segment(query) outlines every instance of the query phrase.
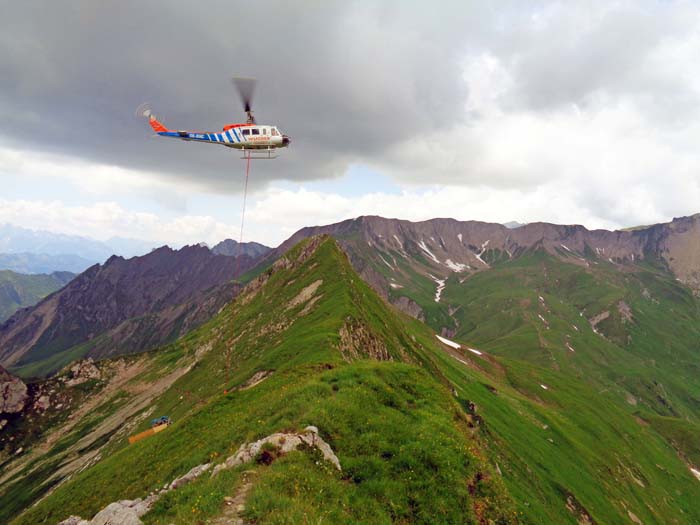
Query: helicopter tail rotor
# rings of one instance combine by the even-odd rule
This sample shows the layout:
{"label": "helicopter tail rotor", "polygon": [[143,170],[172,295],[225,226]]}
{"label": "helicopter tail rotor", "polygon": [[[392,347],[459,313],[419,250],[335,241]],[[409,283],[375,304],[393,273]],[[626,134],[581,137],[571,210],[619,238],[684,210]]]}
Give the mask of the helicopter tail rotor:
{"label": "helicopter tail rotor", "polygon": [[152,107],[151,109],[150,103],[145,102],[138,106],[138,107],[135,112],[137,117],[149,118],[149,120],[151,116],[154,116],[152,112]]}
{"label": "helicopter tail rotor", "polygon": [[243,104],[244,110],[247,115],[249,124],[255,124],[255,119],[252,110],[252,101],[257,79],[250,77],[233,77],[232,81],[238,92]]}
{"label": "helicopter tail rotor", "polygon": [[157,133],[163,132],[167,132],[168,130],[157,118],[153,112],[151,107],[149,103],[143,103],[137,108],[136,113],[137,117],[147,118],[153,130]]}

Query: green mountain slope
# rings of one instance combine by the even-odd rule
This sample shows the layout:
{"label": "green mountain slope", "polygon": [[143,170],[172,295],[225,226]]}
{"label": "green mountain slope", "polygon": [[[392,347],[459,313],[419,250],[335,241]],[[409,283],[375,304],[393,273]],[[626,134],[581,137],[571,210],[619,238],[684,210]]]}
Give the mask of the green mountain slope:
{"label": "green mountain slope", "polygon": [[[182,370],[182,374],[146,407],[148,414],[130,433],[146,428],[149,415],[169,414],[176,423],[165,432],[127,447],[125,432],[99,449],[102,460],[72,478],[12,523],[53,523],[73,513],[88,517],[113,500],[143,496],[198,464],[224,459],[242,444],[279,431],[300,430],[312,423],[337,454],[344,469],[339,472],[320,461],[311,451],[291,453],[266,466],[255,466],[256,480],[248,498],[246,517],[260,523],[335,522],[381,523],[404,522],[432,523],[437,515],[446,523],[477,523],[488,518],[500,523],[516,523],[515,511],[501,481],[483,455],[481,442],[470,426],[471,418],[427,369],[431,365],[420,338],[433,345],[430,336],[408,334],[404,318],[391,311],[354,272],[343,254],[331,239],[315,239],[300,246],[249,286],[249,291],[208,324],[173,346],[134,359],[144,359],[138,381],[150,376],[153,384]],[[186,523],[201,522],[222,512],[223,498],[234,494],[247,468],[237,468],[213,478],[207,476],[162,499],[143,519],[145,523]],[[263,370],[270,376],[252,388],[241,391],[238,387]],[[132,402],[134,389],[125,388],[121,404]],[[55,458],[53,468],[66,461]]]}
{"label": "green mountain slope", "polygon": [[41,299],[66,285],[75,276],[68,272],[57,272],[49,274],[26,275],[7,270],[0,270],[0,323],[6,320],[18,309],[34,305]]}
{"label": "green mountain slope", "polygon": [[[571,497],[569,507],[587,510],[582,514],[601,523],[625,523],[634,515],[644,523],[692,523],[693,498],[700,484],[689,469],[698,470],[697,432],[700,415],[700,344],[700,310],[697,299],[664,268],[648,264],[622,265],[563,251],[555,256],[534,249],[510,261],[489,260],[490,269],[467,277],[458,272],[446,277],[439,303],[432,294],[437,284],[417,272],[413,280],[405,281],[400,293],[410,296],[426,312],[425,319],[436,330],[450,333],[455,340],[497,359],[501,378],[486,389],[472,385],[461,393],[479,405],[495,442],[502,444],[503,460],[516,469],[504,477],[513,495],[530,502],[529,514],[549,523],[564,522],[552,511]],[[504,384],[513,395],[511,407],[524,417],[513,418],[502,404]],[[469,386],[455,375],[450,378],[459,386]],[[681,479],[686,488],[670,488]]]}
{"label": "green mountain slope", "polygon": [[[199,464],[220,463],[245,444],[277,432],[297,432],[313,424],[340,459],[340,472],[309,448],[271,460],[275,450],[212,478],[208,473],[182,488],[165,494],[142,519],[145,524],[209,523],[227,512],[226,499],[246,495],[243,517],[253,523],[387,523],[566,524],[599,523],[690,524],[700,522],[700,483],[688,469],[699,453],[693,439],[695,391],[648,362],[654,346],[639,333],[644,314],[653,317],[670,309],[669,318],[693,326],[692,297],[666,275],[653,269],[632,276],[605,269],[591,278],[607,279],[604,285],[591,286],[584,268],[536,252],[463,281],[450,279],[445,289],[445,313],[459,327],[454,338],[478,351],[441,344],[430,327],[391,308],[358,276],[332,238],[314,238],[299,245],[253,281],[241,296],[211,321],[171,346],[147,354],[100,363],[104,378],[79,384],[94,406],[72,409],[74,426],[59,439],[50,439],[63,422],[47,420],[43,438],[17,456],[9,450],[0,467],[0,519],[17,524],[55,523],[73,513],[88,519],[112,501],[144,497]],[[150,417],[169,414],[175,423],[162,433],[128,446],[126,436],[147,428]],[[623,296],[636,321],[629,320],[623,307],[592,328],[585,315],[595,316],[639,284],[639,293]],[[57,378],[47,391],[73,398],[72,408],[82,404],[66,380]],[[692,363],[693,351],[678,340],[669,349],[680,362]],[[53,491],[31,508],[27,508],[51,487]],[[659,327],[654,337],[662,337],[669,328]],[[635,344],[635,352],[613,341]],[[16,422],[12,432],[30,430]],[[41,418],[60,417],[48,409]]]}

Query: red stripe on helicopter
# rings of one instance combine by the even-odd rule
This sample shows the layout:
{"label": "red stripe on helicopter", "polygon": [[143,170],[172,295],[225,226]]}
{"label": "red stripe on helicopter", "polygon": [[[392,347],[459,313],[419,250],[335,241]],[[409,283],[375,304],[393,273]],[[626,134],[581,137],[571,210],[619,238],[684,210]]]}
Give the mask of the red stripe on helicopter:
{"label": "red stripe on helicopter", "polygon": [[169,131],[163,124],[158,121],[155,117],[151,116],[149,120],[149,123],[154,131],[158,133],[159,132],[165,132]]}

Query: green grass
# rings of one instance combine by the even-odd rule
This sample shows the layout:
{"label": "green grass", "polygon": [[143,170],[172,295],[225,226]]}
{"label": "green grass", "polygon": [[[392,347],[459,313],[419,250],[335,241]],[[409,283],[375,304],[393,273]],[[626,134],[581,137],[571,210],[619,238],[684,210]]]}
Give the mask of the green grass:
{"label": "green grass", "polygon": [[[445,523],[477,523],[477,515],[509,523],[517,522],[502,483],[478,454],[478,443],[471,437],[466,415],[444,387],[419,365],[427,358],[407,334],[403,318],[392,312],[356,275],[332,241],[324,241],[301,267],[272,274],[263,289],[246,305],[236,304],[193,335],[180,352],[191,352],[203,340],[220,333],[213,350],[159,400],[154,413],[168,413],[176,421],[167,431],[128,447],[124,447],[75,478],[21,516],[15,523],[50,523],[73,513],[89,517],[111,500],[141,496],[189,470],[192,466],[232,454],[241,444],[275,432],[299,430],[313,423],[336,451],[344,468],[341,474],[322,462],[310,451],[291,454],[267,468],[262,466],[248,505],[250,517],[261,523],[290,523],[299,516],[369,523],[394,522],[432,523],[437,515]],[[222,480],[205,478],[163,500],[146,518],[147,523],[188,523],[220,512],[223,496],[233,493],[238,475],[234,471]],[[339,329],[351,321],[382,341],[395,362],[349,360],[339,350]],[[304,288],[319,278],[323,279],[315,309],[300,317],[304,305],[285,307]],[[267,380],[252,389],[224,394],[222,389],[238,384],[258,369],[275,370]],[[229,336],[239,337],[234,346],[235,360],[230,379],[222,368]],[[273,327],[284,325],[283,334]],[[183,400],[183,391],[192,394]]]}
{"label": "green grass", "polygon": [[[54,523],[72,513],[90,517],[110,501],[144,496],[201,463],[221,461],[243,444],[276,432],[297,431],[314,424],[338,455],[344,471],[338,472],[311,450],[295,451],[269,465],[252,464],[228,471],[213,479],[207,475],[162,499],[143,519],[148,525],[200,523],[222,512],[224,497],[233,496],[244,482],[243,471],[250,470],[253,484],[246,503],[246,518],[256,523],[469,523],[577,524],[585,511],[598,523],[628,523],[630,510],[646,524],[700,523],[700,484],[692,477],[682,456],[695,463],[700,391],[697,360],[698,311],[695,299],[660,269],[641,267],[625,273],[606,263],[584,268],[535,251],[509,262],[494,252],[495,268],[460,282],[451,277],[440,305],[435,306],[431,283],[417,280],[411,296],[424,303],[429,327],[390,308],[358,276],[332,240],[324,240],[307,259],[308,240],[287,254],[288,264],[259,274],[267,280],[254,296],[243,295],[214,319],[174,344],[146,355],[151,365],[141,378],[156,378],[192,360],[199,349],[210,349],[152,405],[152,414],[169,414],[175,423],[164,432],[129,447],[124,441],[105,447],[102,461],[77,475],[12,522],[18,524]],[[480,357],[467,352],[457,360],[434,338],[447,305],[460,308],[453,314],[460,327],[455,338],[487,353]],[[312,309],[292,302],[305,288],[321,279]],[[348,326],[361,339],[354,355],[344,347],[340,332]],[[249,391],[235,389],[261,369],[272,375]],[[611,319],[594,334],[586,318],[611,309]],[[633,309],[634,321],[624,321],[616,307],[622,299]],[[390,360],[379,362],[370,358],[378,344]],[[146,419],[133,432],[148,426]]]}
{"label": "green grass", "polygon": [[73,275],[63,271],[57,275],[40,274],[32,275],[21,274],[8,270],[0,270],[0,322],[4,321],[20,308],[32,306],[48,295],[61,288],[68,282]]}

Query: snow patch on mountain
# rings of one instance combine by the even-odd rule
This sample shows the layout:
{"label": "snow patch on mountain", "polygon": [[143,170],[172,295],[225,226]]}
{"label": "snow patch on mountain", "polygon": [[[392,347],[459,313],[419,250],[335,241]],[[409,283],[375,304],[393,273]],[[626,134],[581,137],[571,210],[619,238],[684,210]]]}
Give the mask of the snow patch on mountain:
{"label": "snow patch on mountain", "polygon": [[378,254],[381,259],[390,269],[394,270],[394,267],[388,262],[384,258],[381,254]]}
{"label": "snow patch on mountain", "polygon": [[490,240],[486,240],[481,246],[481,251],[477,254],[475,254],[476,258],[483,264],[487,267],[489,267],[488,263],[485,262],[482,258],[482,256],[485,252]]}
{"label": "snow patch on mountain", "polygon": [[446,279],[439,279],[431,274],[428,274],[437,285],[437,287],[435,295],[435,302],[440,302],[441,295],[445,287]]}
{"label": "snow patch on mountain", "polygon": [[437,263],[440,264],[440,262],[437,258],[428,248],[423,240],[422,239],[419,243],[419,247],[430,257]]}
{"label": "snow patch on mountain", "polygon": [[466,271],[469,267],[468,265],[461,263],[456,263],[452,261],[448,258],[445,263],[445,265],[453,271],[458,273]]}
{"label": "snow patch on mountain", "polygon": [[436,334],[436,338],[442,342],[443,343],[451,347],[456,349],[460,349],[461,345],[448,339],[447,339]]}

